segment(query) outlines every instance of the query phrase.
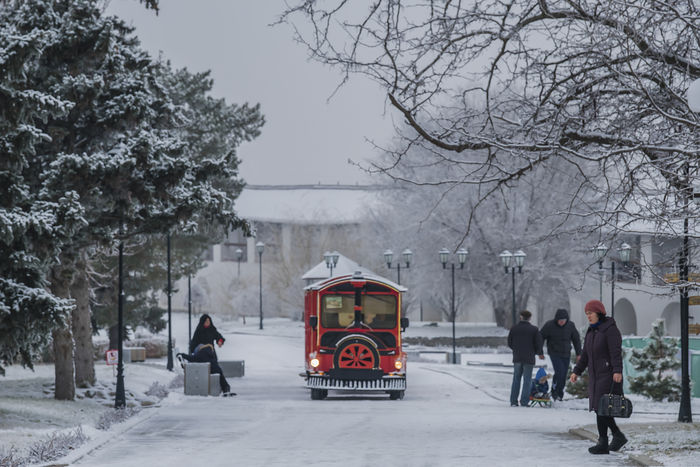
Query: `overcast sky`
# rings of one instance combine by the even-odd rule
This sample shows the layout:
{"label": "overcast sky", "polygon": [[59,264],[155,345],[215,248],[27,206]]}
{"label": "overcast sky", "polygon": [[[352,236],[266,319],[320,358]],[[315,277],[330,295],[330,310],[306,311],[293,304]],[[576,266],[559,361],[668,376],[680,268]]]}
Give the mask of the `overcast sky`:
{"label": "overcast sky", "polygon": [[266,122],[258,139],[241,147],[238,152],[242,160],[241,175],[249,184],[353,183],[369,181],[367,175],[346,162],[349,158],[359,162],[372,158],[378,152],[366,139],[384,145],[392,138],[392,118],[385,111],[385,97],[378,85],[361,76],[354,76],[329,102],[328,100],[341,79],[337,71],[307,60],[307,51],[293,40],[293,33],[288,25],[269,27],[284,8],[284,0],[162,0],[158,16],[135,0],[111,0],[106,12],[122,17],[133,25],[145,49],[156,55],[161,51],[176,67],[185,67],[194,72],[211,70],[214,81],[214,95],[233,103],[260,103]]}

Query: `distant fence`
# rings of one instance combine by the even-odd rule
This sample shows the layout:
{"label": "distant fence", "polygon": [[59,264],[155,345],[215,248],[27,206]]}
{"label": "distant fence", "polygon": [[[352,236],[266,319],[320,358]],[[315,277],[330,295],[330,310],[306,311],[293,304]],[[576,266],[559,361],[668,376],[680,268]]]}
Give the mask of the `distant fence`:
{"label": "distant fence", "polygon": [[[469,348],[474,347],[492,347],[507,346],[507,336],[463,336],[455,339],[456,346]],[[440,336],[442,337],[404,337],[402,342],[412,345],[421,345],[431,347],[452,347],[452,337]]]}

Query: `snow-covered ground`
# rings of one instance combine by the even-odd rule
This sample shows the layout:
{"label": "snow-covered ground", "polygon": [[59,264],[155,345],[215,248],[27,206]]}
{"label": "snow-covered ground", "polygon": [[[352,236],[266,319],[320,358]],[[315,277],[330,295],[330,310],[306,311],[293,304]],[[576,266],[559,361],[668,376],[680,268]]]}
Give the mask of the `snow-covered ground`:
{"label": "snow-covered ground", "polygon": [[[112,410],[113,397],[108,394],[113,383],[112,369],[98,363],[98,376],[107,394],[103,400],[95,395],[71,402],[53,401],[49,389],[53,376],[51,366],[41,365],[34,374],[12,367],[0,382],[0,449],[15,445],[19,450],[52,431],[81,426],[89,440],[56,463],[83,465],[237,465],[332,466],[396,465],[425,466],[504,465],[617,465],[629,463],[628,454],[647,454],[666,465],[697,465],[700,454],[700,426],[677,423],[678,403],[653,403],[634,396],[635,415],[619,423],[630,440],[622,455],[593,456],[586,453],[590,442],[571,435],[569,429],[583,427],[594,433],[595,416],[587,411],[587,401],[571,399],[550,408],[511,408],[508,403],[511,375],[509,354],[489,352],[464,353],[461,366],[423,359],[408,364],[408,388],[403,401],[391,401],[385,396],[330,393],[328,400],[311,401],[299,375],[303,367],[303,329],[301,323],[278,319],[265,319],[265,330],[259,330],[257,321],[223,322],[214,321],[228,340],[218,352],[221,359],[245,359],[246,377],[230,381],[237,398],[185,397],[179,387],[161,401],[143,394],[155,380],[166,386],[177,375],[165,370],[165,360],[126,365],[125,384],[132,403],[146,408],[130,419],[101,432],[95,428],[100,413]],[[173,333],[179,347],[187,338],[187,315],[174,314]],[[419,335],[421,326],[412,323],[412,335]],[[441,335],[432,326],[429,335]],[[696,413],[700,399],[692,400]]]}

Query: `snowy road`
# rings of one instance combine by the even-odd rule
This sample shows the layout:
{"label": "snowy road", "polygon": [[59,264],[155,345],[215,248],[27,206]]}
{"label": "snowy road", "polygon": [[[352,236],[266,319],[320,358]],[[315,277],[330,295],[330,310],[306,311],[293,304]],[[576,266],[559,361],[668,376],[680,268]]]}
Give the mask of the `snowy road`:
{"label": "snowy road", "polygon": [[409,363],[409,385],[404,401],[390,401],[387,397],[339,395],[332,392],[327,400],[312,402],[300,376],[303,342],[302,338],[234,333],[220,352],[220,358],[245,358],[246,377],[230,381],[238,396],[233,398],[212,398],[175,396],[175,401],[144,415],[140,421],[114,439],[78,459],[80,465],[189,466],[193,465],[280,466],[384,466],[557,465],[620,465],[624,459],[619,456],[590,456],[586,450],[590,443],[570,437],[568,428],[594,423],[594,416],[586,411],[566,408],[511,408],[507,402],[510,380],[509,372],[434,363]]}

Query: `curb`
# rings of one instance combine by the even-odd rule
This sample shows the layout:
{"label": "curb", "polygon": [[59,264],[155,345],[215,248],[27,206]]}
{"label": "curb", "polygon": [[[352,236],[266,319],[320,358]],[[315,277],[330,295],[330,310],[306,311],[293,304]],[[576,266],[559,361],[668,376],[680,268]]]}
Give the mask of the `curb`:
{"label": "curb", "polygon": [[[629,459],[639,465],[644,467],[653,466],[662,466],[664,465],[650,457],[646,455],[642,454],[626,454]],[[595,442],[598,440],[598,436],[590,431],[584,428],[573,428],[569,430],[570,434],[577,437]]]}

